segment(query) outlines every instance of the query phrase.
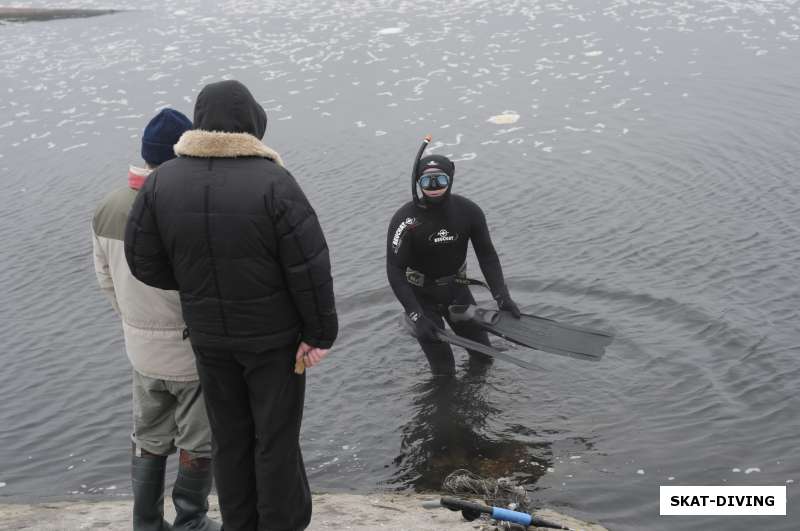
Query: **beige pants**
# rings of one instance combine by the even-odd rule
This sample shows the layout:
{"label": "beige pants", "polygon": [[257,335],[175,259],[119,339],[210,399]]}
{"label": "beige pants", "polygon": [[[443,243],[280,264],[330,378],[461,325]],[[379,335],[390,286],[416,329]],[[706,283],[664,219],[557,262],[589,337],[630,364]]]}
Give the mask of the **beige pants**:
{"label": "beige pants", "polygon": [[133,406],[134,428],[132,439],[137,448],[137,454],[142,449],[152,454],[167,455],[174,453],[178,447],[190,453],[195,457],[211,457],[211,435],[203,397],[199,381],[180,382],[150,378],[133,370]]}

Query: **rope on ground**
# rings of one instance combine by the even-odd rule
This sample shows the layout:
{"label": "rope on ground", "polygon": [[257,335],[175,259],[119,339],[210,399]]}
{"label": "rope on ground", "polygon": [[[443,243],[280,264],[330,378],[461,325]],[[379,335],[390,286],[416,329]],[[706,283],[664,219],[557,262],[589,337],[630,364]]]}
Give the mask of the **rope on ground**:
{"label": "rope on ground", "polygon": [[465,469],[458,469],[447,476],[442,483],[443,490],[462,497],[478,497],[484,500],[488,505],[530,513],[533,508],[528,498],[524,487],[515,483],[509,478],[489,479],[483,478]]}

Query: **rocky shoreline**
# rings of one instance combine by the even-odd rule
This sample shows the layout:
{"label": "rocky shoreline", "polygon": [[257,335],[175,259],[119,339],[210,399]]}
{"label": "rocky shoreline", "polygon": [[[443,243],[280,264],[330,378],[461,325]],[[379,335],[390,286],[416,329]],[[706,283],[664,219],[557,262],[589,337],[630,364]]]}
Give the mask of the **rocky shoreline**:
{"label": "rocky shoreline", "polygon": [[37,21],[42,21],[69,18],[81,18],[105,15],[119,12],[118,10],[104,9],[58,9],[36,8],[12,7],[6,7],[0,6],[0,21],[18,22]]}
{"label": "rocky shoreline", "polygon": [[[494,528],[481,520],[466,522],[459,513],[444,509],[428,510],[422,508],[422,502],[437,497],[411,494],[379,493],[372,495],[342,494],[314,494],[314,517],[307,531],[336,530],[367,531],[378,529],[401,531],[488,530]],[[131,498],[114,500],[94,501],[65,501],[30,504],[0,504],[0,530],[51,531],[57,530],[102,529],[110,531],[130,530]],[[550,510],[545,510],[536,514],[575,530],[590,531],[606,531],[602,526],[586,523]],[[212,518],[219,519],[217,497],[212,497],[210,501]],[[168,497],[165,503],[167,520],[174,518],[171,501]]]}

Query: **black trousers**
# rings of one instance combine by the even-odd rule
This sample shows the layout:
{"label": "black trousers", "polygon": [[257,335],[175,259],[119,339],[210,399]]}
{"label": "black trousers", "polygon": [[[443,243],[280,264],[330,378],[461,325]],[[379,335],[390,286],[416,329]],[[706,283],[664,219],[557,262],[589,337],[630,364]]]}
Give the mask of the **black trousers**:
{"label": "black trousers", "polygon": [[[452,283],[446,286],[442,286],[426,288],[414,288],[417,298],[421,305],[424,314],[442,328],[444,319],[456,334],[486,345],[490,345],[487,332],[478,326],[467,322],[450,322],[448,305],[464,305],[475,304],[475,300],[467,286]],[[451,346],[447,343],[438,341],[430,342],[420,340],[419,343],[428,361],[433,374],[451,376],[455,374],[455,362]],[[492,358],[484,354],[468,350],[470,356],[468,368],[468,373],[474,375],[483,375],[492,363]]]}
{"label": "black trousers", "polygon": [[306,529],[311,517],[311,495],[299,444],[299,437],[304,404],[305,376],[293,373],[295,348],[287,347],[260,353],[230,352],[194,347],[199,375],[213,437],[212,452],[214,473],[225,531],[292,531]]}

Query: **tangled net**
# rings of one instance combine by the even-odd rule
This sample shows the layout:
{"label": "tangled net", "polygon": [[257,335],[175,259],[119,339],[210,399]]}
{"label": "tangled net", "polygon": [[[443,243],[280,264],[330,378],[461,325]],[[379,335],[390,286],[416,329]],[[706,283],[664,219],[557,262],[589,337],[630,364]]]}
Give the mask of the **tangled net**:
{"label": "tangled net", "polygon": [[534,508],[528,498],[526,490],[521,486],[516,484],[509,478],[500,478],[496,480],[483,478],[465,469],[459,469],[448,475],[444,480],[442,486],[444,490],[460,497],[478,497],[484,500],[489,505],[530,513]]}

